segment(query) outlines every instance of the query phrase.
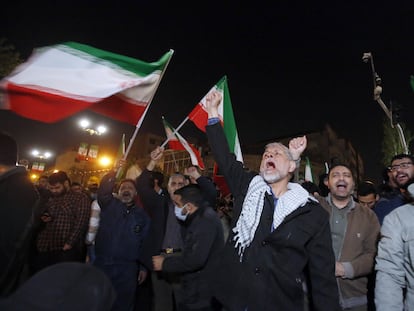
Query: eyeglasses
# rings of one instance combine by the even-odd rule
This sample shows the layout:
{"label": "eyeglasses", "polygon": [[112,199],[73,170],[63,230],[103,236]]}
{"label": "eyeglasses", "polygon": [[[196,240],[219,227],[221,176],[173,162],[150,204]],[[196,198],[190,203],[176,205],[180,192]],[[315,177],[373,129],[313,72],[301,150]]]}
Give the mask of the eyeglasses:
{"label": "eyeglasses", "polygon": [[399,169],[406,169],[410,167],[410,166],[414,164],[410,162],[404,162],[402,163],[390,166],[387,168],[391,171],[397,171]]}

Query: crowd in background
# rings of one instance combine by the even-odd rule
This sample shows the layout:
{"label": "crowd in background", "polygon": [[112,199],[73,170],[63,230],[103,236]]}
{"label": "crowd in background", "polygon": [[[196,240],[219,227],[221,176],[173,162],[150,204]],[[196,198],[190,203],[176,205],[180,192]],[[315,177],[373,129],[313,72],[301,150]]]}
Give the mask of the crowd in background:
{"label": "crowd in background", "polygon": [[[293,180],[297,162],[306,145],[306,139],[291,140],[289,147],[270,143],[265,149],[259,175],[253,174],[232,158],[222,138],[221,127],[215,119],[214,98],[210,98],[208,135],[216,161],[221,165],[232,192],[223,194],[212,179],[193,166],[166,177],[158,166],[165,151],[159,146],[151,153],[148,165],[144,168],[135,165],[126,178],[117,178],[122,161],[98,183],[90,184],[86,187],[70,180],[64,171],[40,177],[36,184],[31,184],[25,167],[17,166],[17,144],[12,137],[4,133],[0,133],[0,218],[2,222],[0,238],[0,310],[23,310],[35,305],[41,310],[46,303],[66,304],[74,310],[144,310],[152,311],[211,310],[300,310],[347,310],[354,311],[377,310],[414,310],[414,185],[414,156],[406,154],[395,155],[383,173],[384,180],[378,185],[366,180],[355,185],[354,173],[345,162],[331,163],[328,173],[319,177],[319,184]],[[276,169],[280,171],[277,178],[269,173]],[[68,278],[76,293],[68,288]],[[303,257],[296,256],[299,252],[308,254]]]}

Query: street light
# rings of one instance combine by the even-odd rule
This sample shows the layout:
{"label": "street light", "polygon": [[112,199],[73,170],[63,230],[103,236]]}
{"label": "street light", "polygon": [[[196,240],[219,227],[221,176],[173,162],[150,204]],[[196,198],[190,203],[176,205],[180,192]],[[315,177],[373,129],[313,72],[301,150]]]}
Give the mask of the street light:
{"label": "street light", "polygon": [[32,150],[31,154],[35,157],[41,159],[47,159],[51,157],[52,155],[52,153],[48,151],[42,152],[38,151],[40,150],[35,149],[33,150]]}
{"label": "street light", "polygon": [[36,158],[38,159],[32,163],[31,169],[31,173],[32,173],[31,177],[33,181],[36,181],[38,177],[38,174],[42,174],[45,170],[46,166],[46,161],[53,156],[52,152],[48,151],[39,151],[38,149],[34,149],[31,151],[31,155]]}
{"label": "street light", "polygon": [[401,144],[405,154],[409,154],[408,145],[407,145],[403,130],[401,126],[398,122],[393,122],[393,111],[389,109],[385,104],[381,98],[382,90],[382,81],[380,77],[375,70],[372,52],[363,53],[362,61],[366,63],[370,62],[371,67],[373,80],[373,88],[374,86],[373,94],[374,100],[377,101],[387,116],[390,120],[392,128],[396,127],[399,137]]}
{"label": "street light", "polygon": [[99,136],[103,134],[107,131],[107,128],[105,126],[101,125],[100,125],[95,128],[90,127],[91,124],[89,120],[87,119],[83,119],[81,120],[80,120],[79,124],[82,129],[87,132],[91,135],[97,135]]}

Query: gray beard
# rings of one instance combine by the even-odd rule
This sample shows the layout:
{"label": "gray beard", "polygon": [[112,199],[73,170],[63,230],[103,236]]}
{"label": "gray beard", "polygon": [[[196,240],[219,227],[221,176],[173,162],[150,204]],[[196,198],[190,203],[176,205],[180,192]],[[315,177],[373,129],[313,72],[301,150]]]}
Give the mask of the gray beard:
{"label": "gray beard", "polygon": [[270,184],[277,182],[282,179],[282,178],[279,173],[271,174],[267,174],[263,172],[260,172],[260,174],[267,183]]}

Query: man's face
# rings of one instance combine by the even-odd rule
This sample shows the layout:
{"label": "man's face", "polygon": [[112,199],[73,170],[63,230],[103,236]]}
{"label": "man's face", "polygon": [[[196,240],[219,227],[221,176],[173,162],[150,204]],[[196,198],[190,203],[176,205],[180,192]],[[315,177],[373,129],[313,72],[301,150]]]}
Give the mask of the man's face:
{"label": "man's face", "polygon": [[404,158],[400,159],[397,159],[393,161],[390,167],[391,177],[392,179],[399,188],[402,188],[410,179],[414,177],[414,166],[410,158]]}
{"label": "man's face", "polygon": [[358,195],[358,200],[360,205],[366,207],[370,208],[370,209],[374,208],[375,204],[376,203],[378,199],[378,195],[374,194],[375,193],[371,193],[367,195]]}
{"label": "man's face", "polygon": [[62,195],[66,193],[66,188],[64,184],[62,183],[57,183],[52,185],[50,184],[49,183],[48,188],[52,195],[52,196],[57,197]]}
{"label": "man's face", "polygon": [[174,196],[174,192],[179,189],[186,185],[185,179],[184,176],[178,175],[173,175],[175,176],[171,176],[168,183],[168,191],[170,195],[171,198],[175,197]]}
{"label": "man's face", "polygon": [[354,187],[354,182],[353,177],[351,171],[347,167],[343,166],[337,166],[332,168],[328,175],[327,185],[329,189],[332,196],[340,200],[349,199],[353,193]]}
{"label": "man's face", "polygon": [[135,197],[137,193],[136,190],[135,186],[132,182],[126,181],[120,185],[118,192],[118,197],[120,201],[128,205],[134,202]]}
{"label": "man's face", "polygon": [[40,178],[38,182],[39,189],[40,188],[42,188],[47,189],[48,185],[48,179],[44,178]]}
{"label": "man's face", "polygon": [[281,146],[274,145],[272,146],[268,146],[263,154],[261,163],[260,168],[260,174],[264,179],[268,183],[274,183],[287,177],[290,178],[289,173],[293,172],[295,168],[295,163],[289,159],[287,155],[284,151]]}

